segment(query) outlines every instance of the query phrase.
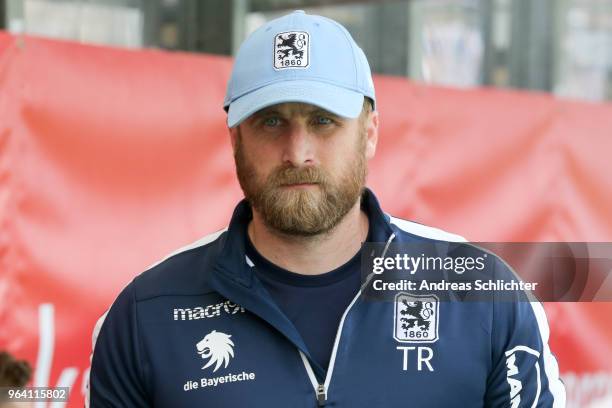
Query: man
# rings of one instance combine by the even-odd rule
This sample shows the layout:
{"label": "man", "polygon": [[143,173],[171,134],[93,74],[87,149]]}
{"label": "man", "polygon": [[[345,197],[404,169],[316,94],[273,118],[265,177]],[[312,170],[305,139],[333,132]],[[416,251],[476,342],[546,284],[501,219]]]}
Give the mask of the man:
{"label": "man", "polygon": [[[510,301],[497,306],[490,302],[452,303],[400,294],[397,301],[368,301],[362,297],[360,268],[362,242],[384,242],[383,258],[391,243],[459,241],[459,236],[385,215],[365,183],[368,160],[375,155],[379,120],[370,69],[363,53],[343,27],[332,20],[298,11],[265,24],[245,41],[236,58],[225,101],[238,178],[246,198],[236,207],[228,228],[180,250],[136,278],[123,291],[97,327],[91,374],[90,406],[95,407],[335,407],[564,406],[564,390],[559,381],[557,365],[547,345],[548,328],[541,304]],[[402,318],[409,323],[404,334],[394,332]]]}

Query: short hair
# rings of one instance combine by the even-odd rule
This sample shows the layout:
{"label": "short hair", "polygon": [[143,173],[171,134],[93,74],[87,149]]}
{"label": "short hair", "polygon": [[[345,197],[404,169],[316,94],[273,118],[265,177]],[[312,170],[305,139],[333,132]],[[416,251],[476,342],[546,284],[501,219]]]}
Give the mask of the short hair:
{"label": "short hair", "polygon": [[364,97],[363,105],[362,106],[362,110],[359,116],[359,121],[362,125],[366,122],[365,121],[369,115],[373,110],[373,104],[372,100],[368,97]]}
{"label": "short hair", "polygon": [[372,99],[366,96],[364,96],[363,108],[363,111],[370,112],[373,110],[373,103]]}

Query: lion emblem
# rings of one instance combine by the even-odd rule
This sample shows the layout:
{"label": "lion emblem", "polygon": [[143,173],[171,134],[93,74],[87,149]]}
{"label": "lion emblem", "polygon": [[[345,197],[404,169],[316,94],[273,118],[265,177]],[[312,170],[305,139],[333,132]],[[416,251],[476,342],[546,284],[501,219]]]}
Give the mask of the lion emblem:
{"label": "lion emblem", "polygon": [[226,369],[231,358],[234,357],[234,344],[230,337],[232,336],[227,334],[214,330],[208,334],[200,341],[196,345],[197,351],[203,359],[210,359],[201,369],[205,369],[215,364],[213,372],[216,372],[223,364]]}
{"label": "lion emblem", "polygon": [[421,302],[423,301],[409,302],[405,298],[401,303],[405,306],[404,310],[400,310],[400,314],[407,317],[399,318],[402,323],[402,329],[407,330],[410,328],[417,328],[423,331],[429,330],[430,325],[430,321],[426,320],[433,314],[431,307],[431,302]]}

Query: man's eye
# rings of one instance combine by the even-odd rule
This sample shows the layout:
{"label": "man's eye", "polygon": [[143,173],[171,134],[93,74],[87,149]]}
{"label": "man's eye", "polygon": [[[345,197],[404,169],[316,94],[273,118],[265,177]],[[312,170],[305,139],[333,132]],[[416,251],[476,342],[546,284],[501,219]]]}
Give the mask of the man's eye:
{"label": "man's eye", "polygon": [[271,117],[264,119],[264,122],[263,122],[265,126],[274,127],[278,126],[280,123],[280,119],[277,117]]}
{"label": "man's eye", "polygon": [[333,123],[333,121],[331,118],[323,116],[318,116],[316,119],[316,124],[319,125],[328,125]]}

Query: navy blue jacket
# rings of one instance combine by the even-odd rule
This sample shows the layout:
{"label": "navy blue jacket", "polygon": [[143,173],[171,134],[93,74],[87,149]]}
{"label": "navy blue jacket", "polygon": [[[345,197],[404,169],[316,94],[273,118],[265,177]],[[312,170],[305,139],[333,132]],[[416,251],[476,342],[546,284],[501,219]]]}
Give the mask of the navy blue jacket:
{"label": "navy blue jacket", "polygon": [[[414,299],[398,297],[397,302],[365,301],[360,291],[342,316],[327,372],[318,372],[297,330],[271,299],[252,269],[252,263],[244,254],[244,236],[251,214],[250,206],[244,200],[235,209],[229,227],[178,251],[134,279],[122,292],[96,326],[87,404],[93,408],[120,407],[267,407],[313,408],[318,406],[356,408],[361,407],[565,407],[565,390],[559,379],[558,366],[548,347],[549,329],[542,306],[537,302],[438,302],[433,297],[414,303]],[[433,240],[458,241],[461,237],[384,214],[371,191],[365,190],[363,205],[369,215],[373,242],[398,243]],[[399,317],[409,305],[419,305],[429,311],[426,332],[413,334],[398,331]]]}

